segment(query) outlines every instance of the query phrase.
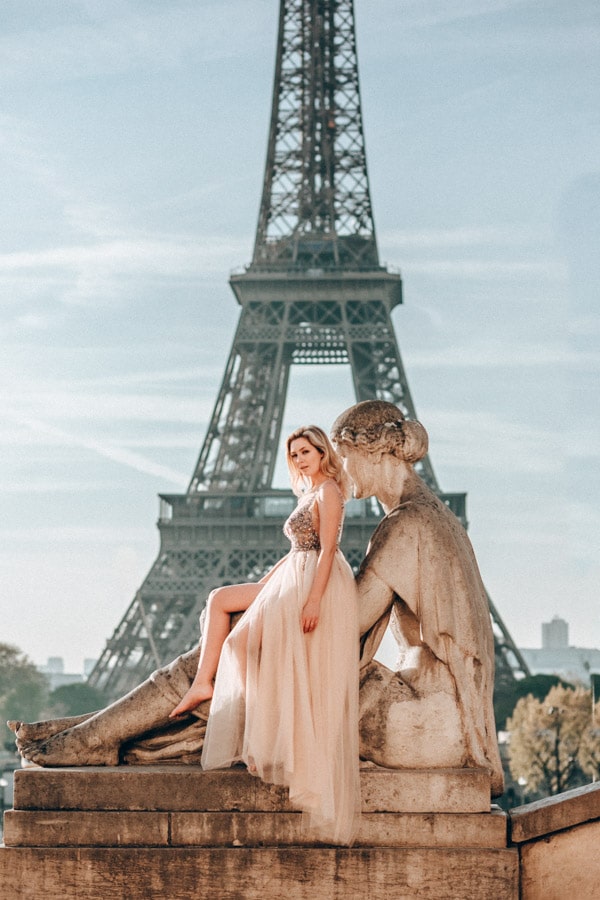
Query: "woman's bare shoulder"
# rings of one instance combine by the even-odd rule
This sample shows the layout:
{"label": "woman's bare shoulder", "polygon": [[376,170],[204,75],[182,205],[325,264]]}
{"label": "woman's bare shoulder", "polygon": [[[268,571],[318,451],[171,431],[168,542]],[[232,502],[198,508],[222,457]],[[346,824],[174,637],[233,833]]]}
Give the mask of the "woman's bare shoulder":
{"label": "woman's bare shoulder", "polygon": [[333,478],[329,478],[323,482],[318,488],[316,493],[319,497],[333,500],[334,499],[344,502],[341,488]]}

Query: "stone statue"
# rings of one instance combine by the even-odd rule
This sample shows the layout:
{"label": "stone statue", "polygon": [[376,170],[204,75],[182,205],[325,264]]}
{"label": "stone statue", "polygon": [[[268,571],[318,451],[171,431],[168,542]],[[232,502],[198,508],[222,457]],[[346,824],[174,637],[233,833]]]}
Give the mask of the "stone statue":
{"label": "stone statue", "polygon": [[[378,765],[394,768],[484,767],[492,774],[492,794],[502,793],[503,779],[496,738],[492,701],[494,662],[494,644],[487,600],[469,539],[457,519],[416,474],[412,466],[427,453],[427,433],[420,423],[406,420],[399,409],[385,401],[365,401],[350,408],[335,421],[331,436],[354,483],[356,498],[376,496],[387,513],[376,529],[357,576],[361,636],[360,719],[361,757]],[[144,683],[103,710],[84,716],[33,723],[10,722],[21,754],[27,760],[42,766],[145,764],[156,762],[198,763],[211,701],[206,701],[181,721],[168,716],[189,688],[197,668],[198,647],[153,673]],[[373,659],[388,624],[399,646],[399,668],[395,673]]]}
{"label": "stone statue", "polygon": [[[374,533],[357,576],[361,641],[360,724],[361,756],[382,766],[424,768],[475,766],[489,769],[494,796],[503,791],[503,774],[498,750],[493,708],[494,642],[486,594],[468,536],[455,515],[439,500],[414,471],[413,464],[425,456],[429,439],[421,423],[406,420],[398,407],[383,401],[364,401],[343,412],[334,423],[331,437],[353,482],[355,498],[377,497],[386,514]],[[388,624],[399,648],[398,672],[393,672],[373,659]]]}

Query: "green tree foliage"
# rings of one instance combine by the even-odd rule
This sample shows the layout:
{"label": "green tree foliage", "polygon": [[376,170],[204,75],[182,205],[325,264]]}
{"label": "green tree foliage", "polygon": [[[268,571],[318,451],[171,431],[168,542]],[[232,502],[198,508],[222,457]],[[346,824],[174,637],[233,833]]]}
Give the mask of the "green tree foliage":
{"label": "green tree foliage", "polygon": [[48,684],[46,679],[36,668],[32,661],[16,647],[10,644],[0,643],[0,743],[4,749],[14,749],[14,737],[5,724],[7,719],[36,720],[45,705],[48,694]]}
{"label": "green tree foliage", "polygon": [[551,688],[559,684],[566,688],[572,686],[555,675],[538,674],[505,684],[497,684],[494,694],[494,707],[497,730],[505,730],[507,720],[512,714],[519,699],[531,695],[539,700],[544,700]]}
{"label": "green tree foliage", "polygon": [[600,736],[593,725],[591,692],[582,687],[572,688],[556,685],[550,691],[542,701],[529,694],[519,700],[507,725],[510,735],[509,755],[510,769],[514,778],[525,784],[527,795],[538,793],[543,796],[556,794],[585,782],[584,772],[592,775],[600,757]]}
{"label": "green tree foliage", "polygon": [[53,690],[49,695],[47,709],[44,714],[50,717],[75,716],[98,710],[104,707],[107,701],[103,693],[84,682],[78,682],[73,684],[63,685]]}

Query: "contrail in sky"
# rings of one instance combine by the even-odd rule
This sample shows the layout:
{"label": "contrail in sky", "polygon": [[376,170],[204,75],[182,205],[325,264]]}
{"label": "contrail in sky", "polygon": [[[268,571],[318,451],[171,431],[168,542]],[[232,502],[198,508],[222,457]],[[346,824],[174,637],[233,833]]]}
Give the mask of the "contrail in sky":
{"label": "contrail in sky", "polygon": [[129,467],[139,472],[162,478],[180,488],[185,489],[189,480],[187,476],[168,467],[154,462],[135,452],[111,445],[106,445],[96,440],[73,434],[36,418],[32,418],[9,410],[8,415],[15,422],[27,428],[37,434],[44,434],[59,439],[62,444],[73,447],[80,447],[112,461]]}

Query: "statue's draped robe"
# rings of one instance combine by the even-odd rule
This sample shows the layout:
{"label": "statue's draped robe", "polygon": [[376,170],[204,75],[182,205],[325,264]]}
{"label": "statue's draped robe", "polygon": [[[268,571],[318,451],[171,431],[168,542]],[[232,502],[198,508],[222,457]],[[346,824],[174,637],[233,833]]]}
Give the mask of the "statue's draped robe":
{"label": "statue's draped robe", "polygon": [[[492,794],[502,793],[503,775],[498,748],[493,707],[494,643],[487,597],[469,538],[457,518],[427,487],[415,474],[397,506],[381,521],[373,535],[358,575],[362,644],[361,663],[363,667],[370,662],[389,623],[401,650],[417,643],[424,645],[446,666],[454,683],[467,752],[466,764],[484,767],[492,772]],[[377,579],[380,589],[370,593],[369,582]],[[384,584],[390,593],[386,606],[385,590],[380,590]],[[415,621],[421,634],[415,643]],[[413,625],[406,633],[405,622]]]}

